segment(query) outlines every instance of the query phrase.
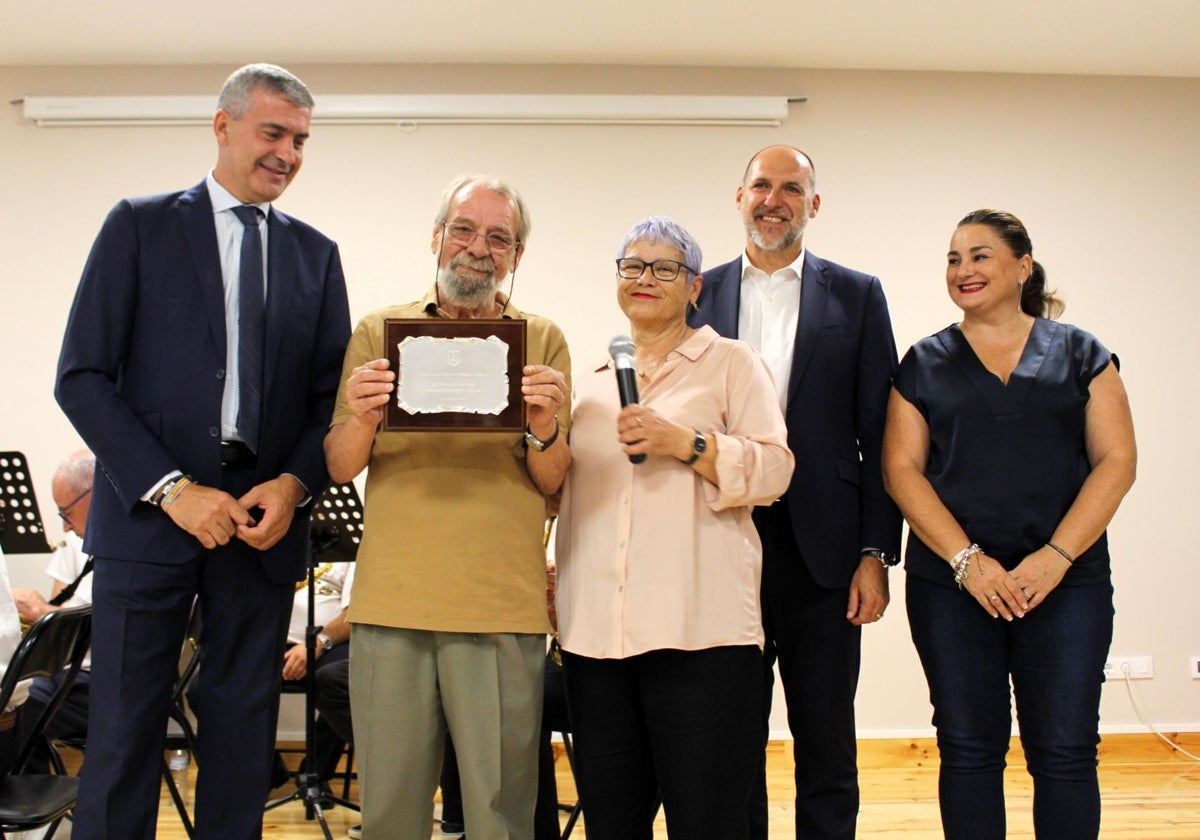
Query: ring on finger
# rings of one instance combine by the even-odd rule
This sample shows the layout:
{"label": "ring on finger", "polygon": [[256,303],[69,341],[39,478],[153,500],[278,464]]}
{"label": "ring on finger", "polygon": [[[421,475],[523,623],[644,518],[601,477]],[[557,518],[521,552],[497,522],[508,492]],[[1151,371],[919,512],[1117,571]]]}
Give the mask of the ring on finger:
{"label": "ring on finger", "polygon": [[995,601],[999,600],[999,596],[994,593],[988,596],[990,600]]}
{"label": "ring on finger", "polygon": [[641,427],[645,426],[644,425],[642,418],[640,416],[635,418],[635,422],[637,426]]}

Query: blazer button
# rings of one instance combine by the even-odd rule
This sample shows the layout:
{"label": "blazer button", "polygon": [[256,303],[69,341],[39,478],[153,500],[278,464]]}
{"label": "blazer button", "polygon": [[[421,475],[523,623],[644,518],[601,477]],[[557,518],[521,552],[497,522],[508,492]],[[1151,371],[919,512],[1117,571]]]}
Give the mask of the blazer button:
{"label": "blazer button", "polygon": [[211,437],[215,438],[219,436],[220,432],[219,428],[215,426],[211,426],[208,431]]}
{"label": "blazer button", "polygon": [[217,380],[223,380],[225,373],[225,369],[218,369],[215,375]]}

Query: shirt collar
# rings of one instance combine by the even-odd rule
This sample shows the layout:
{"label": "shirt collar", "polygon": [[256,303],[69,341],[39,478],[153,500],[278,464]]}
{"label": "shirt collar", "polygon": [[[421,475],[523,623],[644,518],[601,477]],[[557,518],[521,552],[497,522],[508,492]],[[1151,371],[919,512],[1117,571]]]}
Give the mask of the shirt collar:
{"label": "shirt collar", "polygon": [[[448,318],[449,316],[444,310],[440,309],[436,282],[426,293],[421,302],[421,309],[430,317]],[[498,291],[496,296],[502,307],[500,317],[504,319],[521,319],[523,315],[502,292]]]}
{"label": "shirt collar", "polygon": [[[792,263],[775,273],[782,275],[784,279],[794,279],[798,280],[802,279],[806,249],[802,247],[797,257]],[[752,264],[748,255],[744,252],[742,256],[742,277],[743,281],[756,278],[768,278],[772,276]]]}
{"label": "shirt collar", "polygon": [[[693,362],[701,357],[719,336],[710,326],[705,325],[698,328],[684,341],[671,352],[676,352]],[[611,356],[593,370],[599,372],[612,367],[613,362]]]}
{"label": "shirt collar", "polygon": [[[213,209],[214,215],[244,204],[217,182],[211,170],[206,179],[206,183]],[[271,206],[270,202],[253,204],[263,212],[264,217],[269,216]]]}

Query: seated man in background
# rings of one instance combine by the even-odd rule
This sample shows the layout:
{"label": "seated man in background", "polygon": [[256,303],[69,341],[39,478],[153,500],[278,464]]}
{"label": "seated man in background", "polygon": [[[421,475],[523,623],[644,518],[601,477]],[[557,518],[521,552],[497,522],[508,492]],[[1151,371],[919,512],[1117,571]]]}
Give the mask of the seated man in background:
{"label": "seated man in background", "polygon": [[[346,619],[354,573],[354,563],[340,562],[322,564],[315,570],[314,625],[320,628],[317,634],[315,653],[317,674],[336,663],[348,661],[350,627]],[[298,685],[305,679],[308,666],[305,634],[308,622],[308,591],[306,578],[297,585],[288,634],[288,647],[285,653],[282,672],[284,683]],[[314,726],[315,771],[323,782],[334,774],[346,742],[321,714]],[[289,780],[290,774],[277,751],[272,777],[272,787],[279,787]]]}
{"label": "seated man in background", "polygon": [[[91,559],[83,552],[83,539],[86,531],[96,459],[88,449],[72,453],[57,469],[52,480],[52,495],[66,538],[54,551],[45,572],[54,581],[49,601],[38,590],[21,588],[12,590],[12,597],[23,623],[30,625],[48,612],[62,608],[89,605],[92,601]],[[90,677],[90,653],[64,700],[45,730],[49,738],[86,739]],[[56,692],[65,674],[52,677],[39,677],[30,684],[28,701],[21,707],[17,725],[23,737]],[[49,766],[49,757],[45,748],[38,746],[26,767],[34,772],[45,772]]]}

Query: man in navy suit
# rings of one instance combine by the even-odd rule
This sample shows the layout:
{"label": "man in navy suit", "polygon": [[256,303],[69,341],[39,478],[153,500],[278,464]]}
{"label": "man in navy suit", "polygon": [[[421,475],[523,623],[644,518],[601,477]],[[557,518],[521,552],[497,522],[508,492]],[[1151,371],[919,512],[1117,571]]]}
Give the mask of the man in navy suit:
{"label": "man in navy suit", "polygon": [[95,557],[93,659],[87,756],[74,823],[75,840],[150,840],[155,836],[165,724],[176,666],[193,599],[198,595],[203,622],[195,837],[205,840],[247,840],[261,836],[263,803],[268,789],[282,657],[295,583],[304,574],[310,505],[329,482],[322,450],[349,332],[348,304],[337,245],[314,229],[279,212],[272,206],[300,169],[313,101],[304,83],[280,67],[252,64],[233,73],[222,90],[213,124],[218,147],[217,163],[205,181],[185,192],[123,200],[110,212],[91,250],[69,318],[59,364],[56,399],[99,460],[85,549]]}
{"label": "man in navy suit", "polygon": [[[691,323],[710,325],[724,336],[740,338],[758,349],[772,370],[797,464],[790,487],[780,502],[754,512],[764,551],[761,599],[766,641],[764,747],[773,685],[772,665],[778,660],[794,742],[797,838],[854,838],[859,799],[853,707],[860,665],[861,626],[882,619],[888,603],[887,569],[899,552],[901,516],[883,489],[880,454],[889,388],[897,357],[887,306],[879,279],[819,258],[803,247],[803,231],[821,207],[811,158],[795,148],[777,145],[760,151],[749,163],[735,198],[746,228],[746,250],[740,258],[704,272],[705,284]],[[750,807],[751,838],[767,838],[765,762]]]}

